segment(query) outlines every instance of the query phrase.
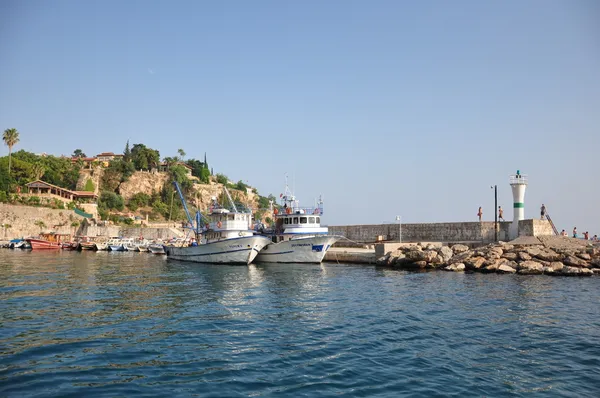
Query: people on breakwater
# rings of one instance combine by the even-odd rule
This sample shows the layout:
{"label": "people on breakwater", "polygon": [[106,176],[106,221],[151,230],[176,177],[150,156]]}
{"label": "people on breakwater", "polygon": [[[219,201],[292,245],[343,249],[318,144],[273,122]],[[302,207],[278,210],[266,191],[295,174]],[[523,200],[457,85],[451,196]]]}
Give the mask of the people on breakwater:
{"label": "people on breakwater", "polygon": [[480,223],[482,220],[482,207],[480,206],[478,210],[477,216],[478,216]]}
{"label": "people on breakwater", "polygon": [[503,210],[501,206],[499,206],[498,211],[498,219],[504,221],[505,221],[503,217]]}

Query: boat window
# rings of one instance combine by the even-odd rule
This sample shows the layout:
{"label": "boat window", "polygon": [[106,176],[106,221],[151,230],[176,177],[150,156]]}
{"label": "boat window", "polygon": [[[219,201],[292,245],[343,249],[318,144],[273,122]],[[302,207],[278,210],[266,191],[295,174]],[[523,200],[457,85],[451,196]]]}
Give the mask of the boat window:
{"label": "boat window", "polygon": [[285,220],[284,223],[285,224],[289,224],[289,219],[287,218],[283,219]]}
{"label": "boat window", "polygon": [[316,223],[319,224],[320,224],[320,217],[316,217]]}
{"label": "boat window", "polygon": [[315,217],[309,217],[309,222],[310,224],[314,224],[315,222]]}
{"label": "boat window", "polygon": [[293,222],[293,224],[298,224],[298,217],[294,217]]}
{"label": "boat window", "polygon": [[302,224],[306,224],[307,222],[307,217],[300,217],[300,223]]}
{"label": "boat window", "polygon": [[228,217],[229,220],[233,220],[235,219],[235,215],[231,214],[229,214]]}

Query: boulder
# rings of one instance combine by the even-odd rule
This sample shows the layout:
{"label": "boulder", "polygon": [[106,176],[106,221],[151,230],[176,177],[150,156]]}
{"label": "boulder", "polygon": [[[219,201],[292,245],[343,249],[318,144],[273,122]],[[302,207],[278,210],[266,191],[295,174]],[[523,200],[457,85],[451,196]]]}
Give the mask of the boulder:
{"label": "boulder", "polygon": [[590,263],[592,267],[596,268],[600,268],[600,258],[596,258],[594,259],[593,259]]}
{"label": "boulder", "polygon": [[587,253],[581,252],[576,254],[577,257],[586,261],[591,261],[592,259],[592,257]]}
{"label": "boulder", "polygon": [[501,264],[497,269],[497,272],[502,273],[514,273],[518,272],[513,268],[505,264]]}
{"label": "boulder", "polygon": [[412,262],[420,261],[424,260],[424,253],[421,249],[412,248],[411,250],[405,253],[405,257],[409,260],[414,261]]}
{"label": "boulder", "polygon": [[580,268],[578,267],[566,266],[561,270],[561,274],[567,276],[574,276],[579,275],[580,271]]}
{"label": "boulder", "polygon": [[549,266],[554,272],[560,272],[564,268],[564,264],[561,262],[551,262]]}
{"label": "boulder", "polygon": [[514,245],[503,242],[499,242],[501,247],[505,253],[506,252],[514,249]]}
{"label": "boulder", "polygon": [[427,267],[427,262],[422,260],[421,261],[417,261],[413,263],[413,265],[414,267],[423,268]]}
{"label": "boulder", "polygon": [[580,275],[583,276],[592,276],[594,273],[591,269],[587,268],[580,268]]}
{"label": "boulder", "polygon": [[463,252],[457,255],[455,255],[448,261],[448,265],[449,264],[463,263],[472,256],[472,253],[468,251],[467,252]]}
{"label": "boulder", "polygon": [[443,262],[447,262],[451,259],[453,255],[453,251],[447,246],[443,246],[438,250],[438,254],[443,258]]}
{"label": "boulder", "polygon": [[466,270],[465,269],[465,264],[461,263],[457,263],[459,264],[454,264],[455,269],[454,270],[458,272]]}
{"label": "boulder", "polygon": [[564,264],[569,266],[580,267],[588,267],[589,265],[587,262],[577,257],[573,256],[567,256],[563,261]]}
{"label": "boulder", "polygon": [[532,256],[529,254],[525,252],[519,252],[518,255],[519,260],[524,261],[528,261],[532,259]]}
{"label": "boulder", "polygon": [[542,274],[543,272],[543,268],[542,264],[540,264],[534,261],[524,261],[519,264],[518,273],[523,274],[531,275],[534,274]]}
{"label": "boulder", "polygon": [[536,246],[532,246],[530,247],[526,247],[524,251],[531,256],[534,257],[538,256],[542,251],[542,249]]}
{"label": "boulder", "polygon": [[382,256],[377,259],[376,262],[377,265],[387,265],[388,263],[388,259],[390,258],[389,253],[388,255]]}
{"label": "boulder", "polygon": [[514,261],[515,260],[519,257],[518,256],[516,253],[510,253],[512,252],[506,253],[506,252],[501,256],[504,258],[508,260]]}
{"label": "boulder", "polygon": [[484,257],[478,257],[480,256],[476,257],[468,258],[464,263],[467,269],[478,269],[482,267],[486,260]]}
{"label": "boulder", "polygon": [[553,261],[558,261],[561,259],[561,255],[550,249],[547,249],[540,251],[535,257],[541,260],[552,262]]}
{"label": "boulder", "polygon": [[430,263],[434,262],[438,255],[437,251],[433,250],[427,250],[423,252],[423,256],[422,260],[427,262]]}
{"label": "boulder", "polygon": [[451,247],[451,248],[454,254],[459,254],[465,252],[466,252],[469,250],[468,246],[460,244],[456,244]]}

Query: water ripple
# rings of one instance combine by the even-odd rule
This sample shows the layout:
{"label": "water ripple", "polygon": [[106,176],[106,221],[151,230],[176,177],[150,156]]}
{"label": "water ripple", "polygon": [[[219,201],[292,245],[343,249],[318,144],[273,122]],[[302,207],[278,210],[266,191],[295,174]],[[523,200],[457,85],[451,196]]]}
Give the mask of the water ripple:
{"label": "water ripple", "polygon": [[563,278],[443,273],[415,273],[341,264],[305,265],[253,265],[247,268],[166,262],[162,257],[131,253],[41,253],[1,250],[0,255],[0,396],[149,396],[166,395],[191,396],[351,396],[355,397],[510,396],[600,396],[599,278]]}

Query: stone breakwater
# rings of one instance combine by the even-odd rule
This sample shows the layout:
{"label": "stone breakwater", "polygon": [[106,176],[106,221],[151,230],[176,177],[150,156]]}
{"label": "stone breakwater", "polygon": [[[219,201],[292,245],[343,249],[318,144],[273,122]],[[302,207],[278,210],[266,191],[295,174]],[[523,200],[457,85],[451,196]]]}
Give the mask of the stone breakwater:
{"label": "stone breakwater", "polygon": [[579,242],[575,239],[556,237],[545,237],[534,241],[509,243],[502,242],[472,249],[464,245],[460,244],[438,248],[431,244],[406,247],[388,253],[377,259],[377,264],[390,266],[396,268],[411,270],[420,270],[437,269],[449,271],[462,271],[535,275],[540,274],[563,276],[590,276],[596,273],[600,273],[600,246]]}

